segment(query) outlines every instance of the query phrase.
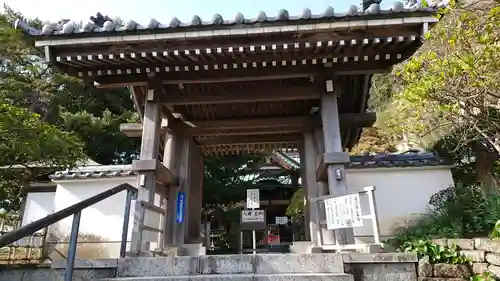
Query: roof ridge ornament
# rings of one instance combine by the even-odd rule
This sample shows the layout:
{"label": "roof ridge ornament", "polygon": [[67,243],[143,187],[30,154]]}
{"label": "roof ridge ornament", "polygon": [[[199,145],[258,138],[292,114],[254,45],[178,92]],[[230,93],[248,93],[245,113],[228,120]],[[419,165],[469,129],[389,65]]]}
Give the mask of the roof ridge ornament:
{"label": "roof ridge ornament", "polygon": [[90,17],[90,20],[97,26],[103,29],[105,22],[110,21],[108,22],[113,22],[113,21],[108,15],[104,16],[99,12],[97,12],[95,17],[93,16]]}
{"label": "roof ridge ornament", "polygon": [[[369,9],[372,5],[373,4],[381,5],[382,0],[362,0],[362,4],[361,2],[362,7],[362,11],[364,12]],[[381,7],[377,8],[380,9],[380,8]],[[409,0],[405,0],[407,1]]]}

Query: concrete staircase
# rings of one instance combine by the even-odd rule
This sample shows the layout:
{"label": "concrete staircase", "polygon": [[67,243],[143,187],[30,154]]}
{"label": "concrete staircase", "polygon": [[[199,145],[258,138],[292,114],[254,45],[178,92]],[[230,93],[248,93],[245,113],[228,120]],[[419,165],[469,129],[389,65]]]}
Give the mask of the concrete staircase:
{"label": "concrete staircase", "polygon": [[354,281],[354,276],[344,273],[344,266],[341,254],[261,254],[257,255],[231,255],[190,257],[134,258],[120,260],[118,265],[116,278],[100,279],[107,281],[181,281],[199,280],[228,281],[327,281]]}

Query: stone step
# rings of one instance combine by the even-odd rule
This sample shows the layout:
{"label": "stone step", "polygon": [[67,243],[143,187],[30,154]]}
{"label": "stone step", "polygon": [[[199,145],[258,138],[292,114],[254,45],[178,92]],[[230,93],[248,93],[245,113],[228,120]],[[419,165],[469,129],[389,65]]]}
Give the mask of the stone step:
{"label": "stone step", "polygon": [[142,277],[124,277],[104,279],[99,279],[99,281],[354,281],[353,275],[338,273],[293,273],[291,274],[215,274],[203,275],[181,276],[164,276]]}
{"label": "stone step", "polygon": [[268,254],[246,255],[226,255],[210,256],[188,257],[165,257],[143,258],[132,258],[120,259],[118,263],[117,277],[140,277],[163,276],[185,276],[202,275],[225,274],[277,274],[281,273],[285,274],[298,273],[344,273],[344,266],[341,254]]}

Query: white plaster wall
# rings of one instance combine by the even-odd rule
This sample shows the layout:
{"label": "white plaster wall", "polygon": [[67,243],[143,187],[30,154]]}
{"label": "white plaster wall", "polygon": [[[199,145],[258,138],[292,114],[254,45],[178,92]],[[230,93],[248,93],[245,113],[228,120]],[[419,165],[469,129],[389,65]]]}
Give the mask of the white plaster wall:
{"label": "white plaster wall", "polygon": [[55,192],[28,192],[26,198],[26,202],[21,224],[23,226],[30,223],[45,217],[53,212],[54,208],[54,202]]}
{"label": "white plaster wall", "polygon": [[[106,251],[110,258],[118,257],[123,226],[124,212],[127,192],[123,191],[87,208],[82,211],[81,221],[79,231],[80,235],[88,234],[99,236],[103,246],[107,247]],[[127,183],[133,186],[137,186],[137,176],[121,177],[109,179],[75,180],[61,181],[57,182],[57,190],[54,197],[54,211],[58,211],[68,207],[112,188],[120,184]],[[57,229],[50,231],[60,238],[70,235],[73,217],[69,217],[57,223]],[[146,225],[159,228],[160,218],[158,215],[147,212],[145,220]],[[133,219],[135,212],[135,200],[133,200],[130,215],[130,221],[128,231],[128,240],[129,242],[133,228]],[[145,233],[143,239],[146,241],[157,241],[158,234],[154,233]],[[155,202],[159,207],[159,195],[156,195]]]}
{"label": "white plaster wall", "polygon": [[[45,217],[53,212],[54,208],[54,202],[55,192],[38,192],[27,192],[23,216],[21,219],[21,226],[23,226],[40,219]],[[41,237],[31,238],[23,238],[15,242],[21,245],[34,245],[41,246],[43,242]],[[43,233],[43,230],[41,230],[37,233]]]}
{"label": "white plaster wall", "polygon": [[[380,231],[383,240],[393,236],[397,227],[403,225],[410,220],[416,218],[427,211],[427,207],[430,197],[437,192],[447,188],[454,184],[450,168],[446,166],[439,166],[435,167],[388,168],[346,169],[346,179],[349,193],[362,191],[365,186],[376,186],[375,198],[379,220]],[[365,219],[363,227],[355,228],[354,231],[356,237],[357,243],[364,242],[373,242],[372,234],[373,236],[371,221]],[[368,201],[366,196],[361,196],[362,210],[365,215],[369,213]]]}

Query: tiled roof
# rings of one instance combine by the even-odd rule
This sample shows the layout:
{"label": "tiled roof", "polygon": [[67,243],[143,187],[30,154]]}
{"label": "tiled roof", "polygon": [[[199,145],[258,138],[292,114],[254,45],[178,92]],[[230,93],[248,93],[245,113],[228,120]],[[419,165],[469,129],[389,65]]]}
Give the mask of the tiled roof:
{"label": "tiled roof", "polygon": [[49,177],[53,180],[65,180],[74,179],[97,178],[106,178],[121,177],[132,176],[136,175],[132,170],[132,165],[100,165],[98,166],[89,166],[79,167],[71,170],[59,171]]}
{"label": "tiled roof", "polygon": [[348,168],[384,168],[407,167],[437,166],[446,164],[445,161],[433,153],[417,153],[407,152],[409,153],[395,154],[378,155],[370,156],[351,156],[350,158],[351,162]]}
{"label": "tiled roof", "polygon": [[[353,169],[368,168],[384,168],[407,167],[437,166],[446,164],[443,159],[432,153],[421,153],[407,152],[409,153],[362,156],[350,156],[351,162],[348,167]],[[83,179],[90,178],[107,178],[133,176],[137,174],[132,171],[132,165],[100,165],[98,166],[88,166],[76,168],[71,170],[59,171],[50,176],[51,179],[56,180]],[[274,156],[280,159],[285,163],[296,169],[300,168],[300,159],[297,153],[276,152]]]}
{"label": "tiled roof", "polygon": [[[347,166],[352,169],[369,168],[383,168],[406,167],[412,167],[433,166],[446,165],[445,161],[433,153],[405,152],[407,153],[395,154],[372,155],[362,156],[350,156],[351,163]],[[294,162],[293,166],[300,168],[300,159],[298,153],[287,153],[279,152],[279,155],[287,155],[287,158]]]}
{"label": "tiled roof", "polygon": [[430,7],[422,7],[421,1],[404,1],[410,4],[406,4],[397,0],[389,10],[382,10],[379,4],[375,3],[370,5],[364,12],[357,5],[351,5],[346,11],[338,12],[331,7],[327,7],[323,13],[319,14],[312,14],[311,10],[307,8],[299,15],[291,16],[288,11],[284,9],[280,10],[276,16],[269,16],[264,12],[260,12],[257,17],[247,18],[241,13],[237,13],[233,19],[225,19],[219,14],[213,15],[212,19],[208,21],[202,20],[199,16],[195,15],[190,22],[181,22],[176,16],[169,23],[161,23],[155,19],[151,19],[146,25],[141,25],[132,20],[122,25],[99,13],[95,17],[91,17],[92,20],[86,24],[80,25],[70,21],[66,21],[45,23],[41,31],[28,26],[23,21],[17,21],[16,26],[23,29],[31,35],[63,35],[97,33],[120,32],[125,32],[130,31],[135,33],[143,31],[148,32],[162,30],[167,31],[181,29],[208,29],[248,26],[252,26],[275,23],[282,24],[328,22],[334,21],[355,20],[363,16],[363,19],[373,17],[404,16],[409,13],[414,13],[423,12],[432,13],[436,11],[436,8],[443,6],[443,2],[435,3]]}
{"label": "tiled roof", "polygon": [[283,166],[284,168],[288,170],[292,170],[299,169],[300,167],[300,161],[298,157],[298,153],[295,152],[289,153],[278,151],[276,151],[273,155],[279,164]]}

